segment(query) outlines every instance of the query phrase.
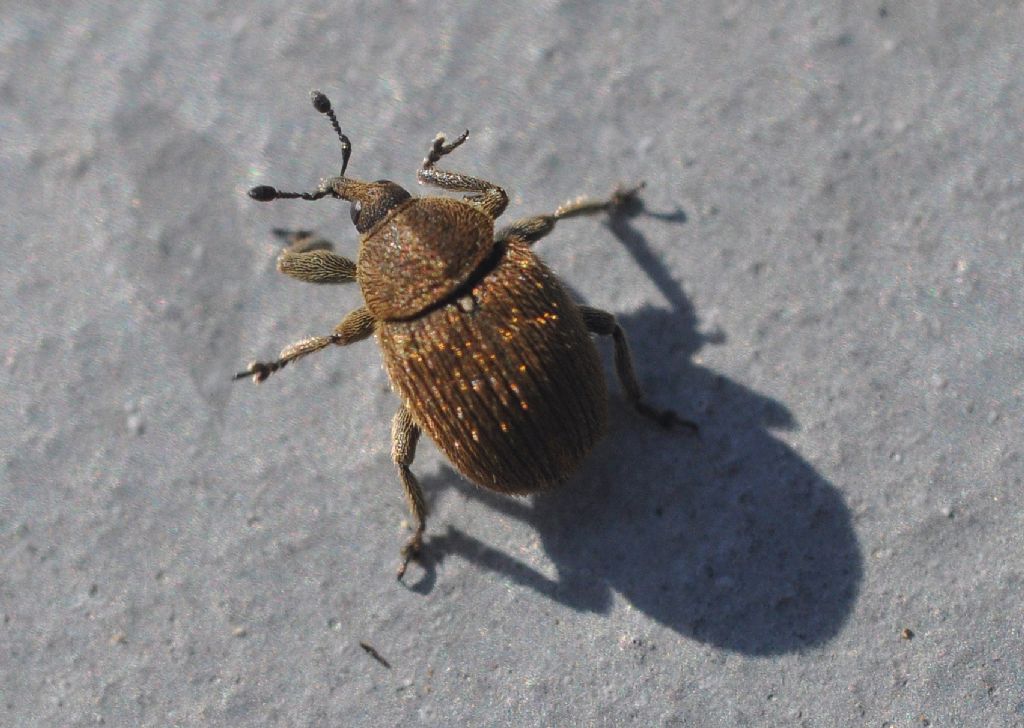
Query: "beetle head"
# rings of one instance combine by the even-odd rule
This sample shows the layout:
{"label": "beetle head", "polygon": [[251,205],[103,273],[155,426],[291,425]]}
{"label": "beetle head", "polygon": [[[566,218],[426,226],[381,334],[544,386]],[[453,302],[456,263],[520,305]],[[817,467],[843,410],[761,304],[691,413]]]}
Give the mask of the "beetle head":
{"label": "beetle head", "polygon": [[388,213],[411,197],[410,193],[397,184],[388,180],[379,180],[375,182],[365,182],[341,176],[324,180],[321,185],[321,189],[329,190],[334,196],[351,202],[351,220],[360,234],[364,234],[386,217]]}

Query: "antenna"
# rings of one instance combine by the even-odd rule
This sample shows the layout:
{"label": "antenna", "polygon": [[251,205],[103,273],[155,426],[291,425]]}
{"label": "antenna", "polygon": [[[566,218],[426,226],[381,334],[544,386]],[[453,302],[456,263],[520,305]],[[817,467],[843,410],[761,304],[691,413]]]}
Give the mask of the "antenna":
{"label": "antenna", "polygon": [[260,202],[268,202],[277,199],[302,199],[312,201],[316,201],[333,193],[328,190],[320,190],[315,193],[297,193],[280,191],[271,186],[262,185],[251,188],[247,194],[253,199]]}
{"label": "antenna", "polygon": [[334,130],[339,138],[342,149],[342,166],[340,176],[344,176],[349,160],[351,153],[351,143],[347,136],[342,132],[336,116],[332,108],[331,103],[327,96],[318,90],[313,90],[311,93],[312,102],[315,109],[328,117]]}
{"label": "antenna", "polygon": [[[318,90],[313,90],[310,95],[315,109],[328,117],[340,141],[342,149],[342,166],[340,176],[344,176],[351,153],[351,143],[347,136],[342,132],[338,121],[327,96]],[[248,189],[248,195],[253,199],[260,202],[268,202],[277,199],[299,199],[315,201],[334,194],[332,190],[322,189],[312,193],[308,192],[297,193],[281,191],[271,186],[261,185]]]}

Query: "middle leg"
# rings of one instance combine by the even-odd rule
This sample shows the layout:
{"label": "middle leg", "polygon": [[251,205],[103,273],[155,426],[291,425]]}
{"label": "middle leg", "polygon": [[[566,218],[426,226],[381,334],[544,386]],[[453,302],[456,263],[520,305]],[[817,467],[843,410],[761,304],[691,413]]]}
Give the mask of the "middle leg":
{"label": "middle leg", "polygon": [[262,383],[273,373],[281,369],[290,363],[303,357],[321,350],[333,344],[342,346],[368,338],[373,333],[375,322],[368,310],[363,306],[349,313],[329,336],[314,336],[289,345],[282,350],[277,360],[270,362],[252,362],[247,369],[233,375],[235,380],[251,376],[256,383]]}
{"label": "middle leg", "polygon": [[613,215],[625,205],[636,199],[645,184],[641,183],[631,188],[619,187],[606,199],[601,200],[585,197],[578,197],[560,206],[551,214],[539,215],[518,220],[500,230],[496,236],[496,240],[503,241],[515,237],[531,245],[551,232],[558,221],[569,218],[606,212]]}

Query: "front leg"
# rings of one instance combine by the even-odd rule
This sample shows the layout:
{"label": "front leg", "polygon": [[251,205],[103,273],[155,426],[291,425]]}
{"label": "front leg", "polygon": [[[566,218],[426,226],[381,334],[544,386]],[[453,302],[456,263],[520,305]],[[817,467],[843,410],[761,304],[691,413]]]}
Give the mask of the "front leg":
{"label": "front leg", "polygon": [[365,307],[361,307],[348,314],[329,336],[316,336],[291,344],[282,350],[277,360],[270,362],[254,362],[246,369],[234,375],[233,379],[236,380],[251,376],[254,382],[259,383],[266,380],[270,375],[296,360],[321,350],[332,344],[342,346],[368,338],[374,331],[374,319]]}
{"label": "front leg", "polygon": [[272,233],[286,243],[285,251],[296,253],[314,250],[333,250],[333,245],[330,241],[318,236],[311,230],[297,229],[273,228]]}
{"label": "front leg", "polygon": [[333,245],[328,241],[314,235],[311,231],[303,230],[292,231],[276,228],[273,232],[288,243],[277,258],[277,268],[279,272],[302,281],[320,284],[337,284],[350,282],[356,280],[356,264],[351,260],[331,252]]}
{"label": "front leg", "polygon": [[459,173],[434,168],[434,164],[462,144],[469,137],[468,129],[454,141],[446,145],[444,133],[439,133],[435,139],[429,152],[417,174],[418,181],[422,184],[429,184],[448,190],[474,193],[466,196],[466,200],[477,206],[492,219],[498,218],[506,208],[508,201],[507,195],[503,189],[487,181]]}
{"label": "front leg", "polygon": [[356,281],[356,262],[323,249],[318,249],[296,252],[286,249],[277,258],[277,267],[278,271],[301,281],[320,284],[338,284]]}

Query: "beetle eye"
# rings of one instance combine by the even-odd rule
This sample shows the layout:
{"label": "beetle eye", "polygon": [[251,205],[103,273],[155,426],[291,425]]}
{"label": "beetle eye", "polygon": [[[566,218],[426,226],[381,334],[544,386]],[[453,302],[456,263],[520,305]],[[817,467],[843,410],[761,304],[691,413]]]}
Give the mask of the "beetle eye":
{"label": "beetle eye", "polygon": [[394,183],[385,180],[373,183],[359,183],[362,187],[347,199],[351,200],[350,214],[353,223],[360,234],[366,233],[379,224],[397,207],[410,198],[409,193]]}

